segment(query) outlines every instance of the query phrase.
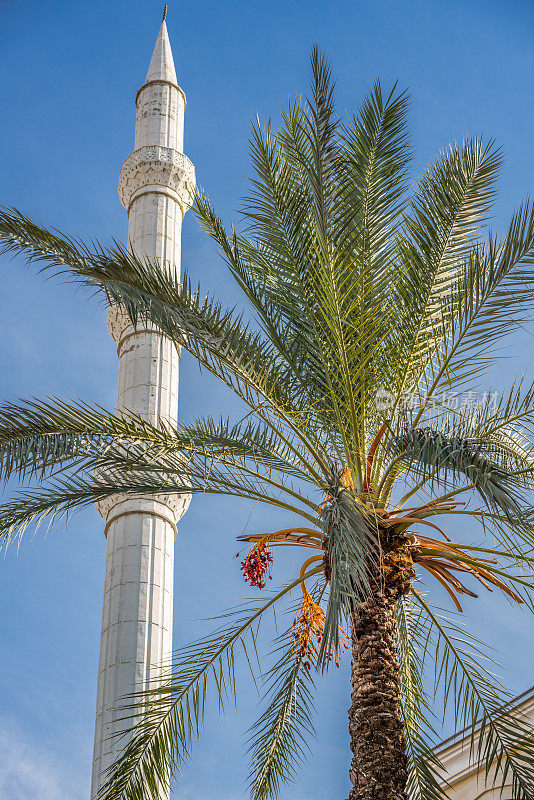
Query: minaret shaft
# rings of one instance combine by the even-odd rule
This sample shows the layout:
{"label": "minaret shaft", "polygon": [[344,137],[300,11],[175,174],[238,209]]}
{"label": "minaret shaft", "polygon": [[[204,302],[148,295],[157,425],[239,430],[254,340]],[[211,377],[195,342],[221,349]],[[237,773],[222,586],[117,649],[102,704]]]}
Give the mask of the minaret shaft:
{"label": "minaret shaft", "polygon": [[[123,495],[99,503],[99,510],[106,522],[107,547],[91,797],[95,798],[109,767],[116,759],[127,742],[112,735],[124,728],[124,696],[155,685],[163,667],[170,664],[172,648],[172,616],[175,525],[187,508],[188,498],[173,496],[138,497]],[[135,149],[122,165],[118,192],[129,216],[128,247],[138,255],[156,259],[166,268],[180,274],[181,226],[194,184],[194,168],[182,152],[185,96],[177,84],[166,25],[162,23],[145,83],[137,94]],[[107,326],[117,345],[119,365],[117,406],[119,410],[132,410],[157,426],[162,419],[171,424],[176,423],[178,410],[178,370],[179,354],[173,343],[151,325],[134,327],[118,307],[110,307]],[[161,799],[168,798],[168,790],[162,786]]]}
{"label": "minaret shaft", "polygon": [[147,78],[147,82],[139,91],[137,97],[137,108],[136,129],[134,149],[144,146],[149,140],[151,144],[174,148],[179,152],[183,152],[183,129],[185,98],[181,90],[176,85],[159,79],[151,79]]}

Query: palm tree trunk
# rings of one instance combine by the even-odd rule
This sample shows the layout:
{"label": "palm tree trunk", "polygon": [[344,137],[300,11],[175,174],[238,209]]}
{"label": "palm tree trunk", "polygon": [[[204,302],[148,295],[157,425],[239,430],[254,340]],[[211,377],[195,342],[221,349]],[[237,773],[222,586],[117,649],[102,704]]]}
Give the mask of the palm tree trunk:
{"label": "palm tree trunk", "polygon": [[400,679],[396,635],[395,606],[397,599],[408,591],[414,575],[411,558],[404,547],[397,547],[385,556],[381,571],[381,580],[374,593],[364,602],[355,607],[352,613],[352,632],[351,706],[349,710],[349,731],[353,756],[350,769],[351,789],[348,800],[406,800],[407,767],[406,744],[400,702]]}

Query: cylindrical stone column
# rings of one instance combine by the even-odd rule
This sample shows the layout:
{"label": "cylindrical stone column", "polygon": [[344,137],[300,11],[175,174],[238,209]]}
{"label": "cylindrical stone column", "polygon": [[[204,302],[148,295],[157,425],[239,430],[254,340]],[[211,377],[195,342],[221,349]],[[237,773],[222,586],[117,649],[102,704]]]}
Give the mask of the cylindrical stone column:
{"label": "cylindrical stone column", "polygon": [[[125,696],[155,686],[164,668],[170,665],[172,648],[173,552],[176,524],[187,508],[189,497],[166,495],[140,497],[122,495],[99,502],[98,507],[106,523],[107,546],[92,785],[92,798],[96,797],[108,770],[126,744],[126,739],[114,735],[124,729]],[[183,216],[190,203],[195,180],[193,165],[182,152],[185,96],[177,84],[165,22],[162,22],[146,81],[137,94],[135,149],[122,165],[119,183],[119,196],[129,216],[128,247],[137,254],[153,259],[179,276],[181,231]],[[178,371],[179,353],[172,342],[151,325],[133,327],[122,310],[111,306],[108,317],[108,328],[117,345],[119,364],[117,408],[138,413],[154,425],[176,423],[178,410]],[[162,787],[161,799],[168,798],[168,788]]]}

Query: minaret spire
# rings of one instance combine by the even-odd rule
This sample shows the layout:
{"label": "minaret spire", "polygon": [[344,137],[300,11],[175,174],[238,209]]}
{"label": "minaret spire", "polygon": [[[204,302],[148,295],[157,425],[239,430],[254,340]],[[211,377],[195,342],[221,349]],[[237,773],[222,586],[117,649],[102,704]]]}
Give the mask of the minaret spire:
{"label": "minaret spire", "polygon": [[[124,729],[125,697],[155,686],[161,677],[161,666],[171,662],[172,644],[173,573],[176,524],[187,509],[189,498],[183,495],[134,496],[129,494],[100,501],[98,509],[105,521],[107,547],[91,797],[95,800],[109,768],[126,745],[124,738],[113,735]],[[183,136],[185,96],[177,81],[164,13],[145,82],[136,95],[135,150],[123,161],[119,181],[119,197],[128,214],[128,249],[143,257],[148,257],[179,277],[181,257],[181,229],[183,217],[191,203],[195,180],[194,166],[183,153]],[[173,343],[151,324],[139,322],[135,329],[121,307],[111,306],[108,315],[108,328],[117,345],[119,364],[117,406],[120,411],[134,412],[155,426],[176,424],[178,411],[178,371],[179,353]],[[160,799],[169,800],[169,787],[162,784]]]}
{"label": "minaret spire", "polygon": [[166,80],[177,85],[177,80],[171,47],[164,15],[160,28],[146,77],[145,82],[156,80]]}

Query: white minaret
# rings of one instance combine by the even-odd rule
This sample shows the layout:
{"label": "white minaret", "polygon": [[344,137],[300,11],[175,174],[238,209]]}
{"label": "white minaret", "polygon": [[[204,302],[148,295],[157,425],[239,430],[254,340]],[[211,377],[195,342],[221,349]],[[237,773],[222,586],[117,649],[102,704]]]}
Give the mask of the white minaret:
{"label": "white minaret", "polygon": [[[117,710],[124,702],[124,696],[154,685],[161,665],[170,663],[172,646],[173,600],[173,553],[176,524],[187,508],[189,498],[157,495],[153,497],[120,496],[99,503],[98,508],[105,521],[107,547],[91,797],[95,797],[103,781],[105,772],[125,745],[124,739],[117,740],[111,735],[123,727],[124,711]],[[136,95],[136,121],[134,150],[122,164],[119,182],[119,197],[129,216],[128,246],[139,255],[146,255],[179,274],[181,254],[181,226],[195,183],[194,166],[183,153],[183,139],[185,96],[177,81],[164,15],[145,82]],[[151,326],[138,326],[135,330],[118,307],[110,307],[107,328],[117,344],[119,367],[117,407],[137,412],[156,426],[161,419],[173,423],[177,421],[179,353],[173,343]],[[163,788],[162,800],[170,794]]]}

